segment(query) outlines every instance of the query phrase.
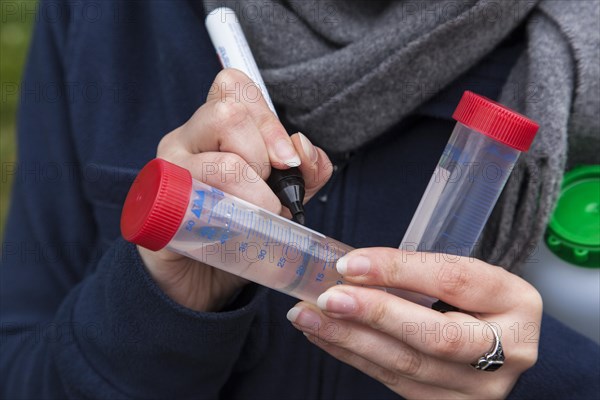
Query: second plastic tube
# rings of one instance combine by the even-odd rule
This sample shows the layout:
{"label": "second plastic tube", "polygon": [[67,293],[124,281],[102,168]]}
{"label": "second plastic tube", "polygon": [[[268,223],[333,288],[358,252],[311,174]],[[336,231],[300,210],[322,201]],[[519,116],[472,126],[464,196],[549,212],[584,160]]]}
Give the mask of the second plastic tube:
{"label": "second plastic tube", "polygon": [[487,221],[506,183],[521,152],[528,149],[538,129],[538,125],[533,121],[491,100],[467,91],[463,96],[453,116],[458,121],[401,243],[401,248],[410,251],[445,253],[468,257],[472,252]]}

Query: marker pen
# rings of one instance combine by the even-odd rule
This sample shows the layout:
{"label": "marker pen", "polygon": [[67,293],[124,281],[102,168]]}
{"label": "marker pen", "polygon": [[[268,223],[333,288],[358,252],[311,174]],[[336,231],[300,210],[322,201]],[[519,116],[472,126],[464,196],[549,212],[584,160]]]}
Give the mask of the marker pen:
{"label": "marker pen", "polygon": [[[275,108],[271,100],[247,41],[234,11],[226,7],[221,7],[214,10],[207,16],[205,24],[214,47],[224,68],[235,68],[249,76],[258,87],[272,112],[277,115]],[[277,196],[283,205],[289,209],[293,216],[293,220],[301,224],[305,222],[303,203],[305,192],[304,181],[298,168],[294,167],[284,170],[272,168],[267,183]]]}

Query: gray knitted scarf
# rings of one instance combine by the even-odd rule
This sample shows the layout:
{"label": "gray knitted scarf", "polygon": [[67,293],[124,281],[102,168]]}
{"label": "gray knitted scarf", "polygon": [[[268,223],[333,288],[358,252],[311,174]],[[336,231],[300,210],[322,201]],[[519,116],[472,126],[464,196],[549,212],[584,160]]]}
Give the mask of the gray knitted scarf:
{"label": "gray knitted scarf", "polygon": [[356,149],[397,123],[488,54],[519,25],[526,24],[527,48],[511,72],[498,100],[541,123],[541,128],[529,152],[522,155],[489,221],[476,255],[488,261],[514,270],[530,255],[543,232],[557,196],[568,155],[569,165],[600,162],[600,3],[595,1],[312,1],[260,0],[216,1],[204,0],[207,12],[223,4],[235,10],[247,36],[274,102],[283,109],[284,118],[304,132],[316,143],[328,150],[347,151]]}

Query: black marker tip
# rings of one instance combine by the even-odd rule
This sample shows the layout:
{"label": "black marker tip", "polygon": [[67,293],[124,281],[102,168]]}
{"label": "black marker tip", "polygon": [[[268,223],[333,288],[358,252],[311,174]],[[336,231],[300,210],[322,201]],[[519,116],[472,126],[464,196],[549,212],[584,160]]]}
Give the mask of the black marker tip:
{"label": "black marker tip", "polygon": [[291,168],[286,170],[273,169],[267,181],[268,184],[277,196],[283,205],[289,209],[293,216],[293,220],[304,225],[305,219],[303,204],[305,192],[304,187],[304,181],[300,172],[297,168]]}
{"label": "black marker tip", "polygon": [[302,225],[305,225],[305,216],[303,212],[299,212],[295,214],[294,214],[292,218],[293,220],[294,221]]}

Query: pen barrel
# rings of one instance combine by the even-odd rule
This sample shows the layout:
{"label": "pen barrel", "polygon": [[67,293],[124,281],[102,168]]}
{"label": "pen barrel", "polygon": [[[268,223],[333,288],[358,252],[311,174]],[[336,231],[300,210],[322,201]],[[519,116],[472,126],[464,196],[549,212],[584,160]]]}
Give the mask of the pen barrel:
{"label": "pen barrel", "polygon": [[[277,113],[271,100],[257,65],[236,14],[232,9],[225,7],[218,7],[207,16],[205,24],[212,42],[224,68],[235,68],[245,73],[259,89],[269,108],[277,117]],[[272,170],[271,176],[267,182],[284,206],[292,212],[294,220],[303,224],[304,218],[304,181],[297,167],[284,170]],[[247,93],[247,88],[239,88],[242,95]]]}
{"label": "pen barrel", "polygon": [[238,19],[235,13],[232,9],[225,7],[219,7],[212,11],[206,18],[205,24],[212,42],[223,67],[226,68],[235,68],[245,73],[254,83],[260,90],[270,109],[277,115],[275,108],[269,95],[264,82]]}

